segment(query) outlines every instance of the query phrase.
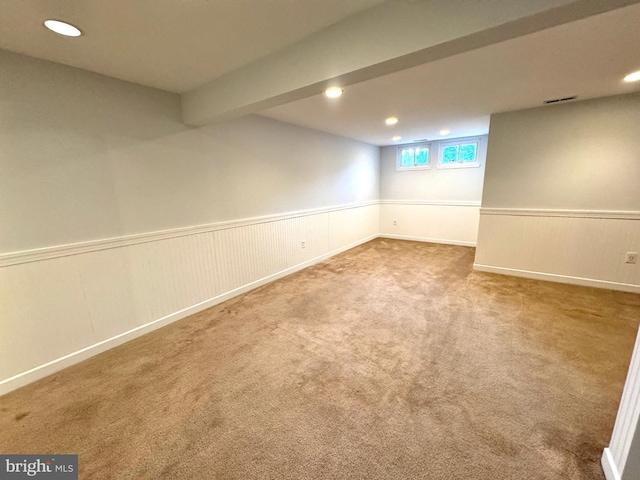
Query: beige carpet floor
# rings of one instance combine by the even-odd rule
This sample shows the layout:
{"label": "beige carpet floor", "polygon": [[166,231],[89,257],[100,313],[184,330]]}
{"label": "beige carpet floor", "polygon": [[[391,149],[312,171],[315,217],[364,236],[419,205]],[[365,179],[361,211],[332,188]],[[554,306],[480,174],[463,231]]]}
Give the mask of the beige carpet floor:
{"label": "beige carpet floor", "polygon": [[473,248],[378,239],[157,331],[0,398],[0,453],[78,453],[81,478],[256,479],[603,479],[599,458],[610,437],[640,317],[640,295],[521,279],[472,271]]}

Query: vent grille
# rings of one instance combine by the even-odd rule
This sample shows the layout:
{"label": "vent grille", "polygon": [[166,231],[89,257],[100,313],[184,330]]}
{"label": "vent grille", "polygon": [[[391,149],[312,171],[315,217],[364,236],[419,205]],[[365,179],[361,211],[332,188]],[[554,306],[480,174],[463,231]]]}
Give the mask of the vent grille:
{"label": "vent grille", "polygon": [[578,97],[576,96],[569,96],[571,97],[567,97],[555,99],[546,100],[542,103],[546,104],[544,105],[557,103],[564,102],[574,100]]}

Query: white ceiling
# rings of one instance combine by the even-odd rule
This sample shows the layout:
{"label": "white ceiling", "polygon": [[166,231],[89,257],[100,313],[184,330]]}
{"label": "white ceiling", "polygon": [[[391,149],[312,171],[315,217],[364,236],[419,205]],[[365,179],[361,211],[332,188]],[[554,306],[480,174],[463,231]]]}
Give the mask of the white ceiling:
{"label": "white ceiling", "polygon": [[[84,69],[140,84],[179,93],[189,90],[252,61],[270,54],[348,17],[382,2],[377,0],[0,0],[0,48]],[[48,31],[41,24],[48,18],[64,20],[80,28],[85,34],[71,41]]]}
{"label": "white ceiling", "polygon": [[[624,84],[621,77],[640,67],[640,0],[633,0],[636,4],[453,56],[346,87],[343,97],[332,101],[319,94],[258,113],[269,117],[379,145],[392,144],[392,135],[402,135],[400,143],[425,138],[441,138],[439,131],[445,127],[451,131],[448,138],[487,133],[490,114],[542,105],[544,99],[577,95],[582,99],[640,90],[640,83]],[[384,0],[0,0],[0,48],[81,68],[117,78],[182,94],[259,59],[279,61],[277,52],[340,21],[348,32],[343,38],[357,45],[361,40],[348,26],[351,19],[362,28],[365,15],[386,24],[387,15],[400,16],[402,6],[419,5],[413,0],[387,0],[381,8],[372,9]],[[84,36],[70,39],[51,33],[41,25],[46,18],[64,19],[83,29]],[[317,49],[307,62],[331,62],[330,50]],[[428,7],[460,9],[459,3],[432,0]],[[384,126],[384,117],[396,114],[401,121],[394,127]],[[251,74],[246,85],[255,86],[256,78]],[[581,0],[573,3],[595,4],[598,0]],[[546,6],[568,2],[544,0]],[[275,81],[279,81],[280,72],[276,70]]]}
{"label": "white ceiling", "polygon": [[[640,89],[640,82],[629,84],[622,81],[623,76],[640,68],[640,4],[634,5],[447,58],[350,86],[339,99],[331,100],[318,95],[260,112],[265,116],[378,145],[393,144],[392,135],[402,135],[400,143],[424,138],[435,139],[488,133],[490,114],[542,105],[543,100],[576,95],[583,99],[623,93]],[[399,117],[400,122],[391,128],[384,124],[384,119],[392,115]],[[439,131],[446,128],[452,132],[446,137],[441,137]]]}

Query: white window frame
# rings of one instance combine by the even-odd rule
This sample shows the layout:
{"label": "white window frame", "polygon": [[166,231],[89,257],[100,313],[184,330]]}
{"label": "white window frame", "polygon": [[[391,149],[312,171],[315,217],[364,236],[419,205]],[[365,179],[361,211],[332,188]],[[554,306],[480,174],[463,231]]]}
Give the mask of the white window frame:
{"label": "white window frame", "polygon": [[[408,144],[402,145],[397,147],[396,164],[396,171],[424,170],[431,169],[432,158],[434,150],[431,142],[420,142],[422,143]],[[410,148],[428,148],[428,161],[427,165],[423,165],[401,166],[401,153],[402,149],[407,149]]]}
{"label": "white window frame", "polygon": [[[438,162],[437,167],[438,169],[461,168],[473,168],[481,166],[479,159],[481,155],[482,147],[483,137],[464,137],[455,139],[441,141],[439,144],[438,153]],[[443,156],[444,148],[448,146],[455,145],[469,144],[472,143],[477,143],[476,154],[476,162],[463,162],[459,161],[454,163],[443,163]]]}

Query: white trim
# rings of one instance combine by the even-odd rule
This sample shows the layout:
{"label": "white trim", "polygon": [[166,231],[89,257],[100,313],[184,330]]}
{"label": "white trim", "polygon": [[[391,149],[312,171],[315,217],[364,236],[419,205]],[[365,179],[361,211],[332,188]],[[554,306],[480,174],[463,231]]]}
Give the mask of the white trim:
{"label": "white trim", "polygon": [[223,302],[227,300],[278,279],[296,272],[337,254],[377,238],[377,234],[350,244],[276,273],[181,310],[92,345],[6,379],[0,382],[0,396],[59,371],[96,355],[181,319],[182,319]]}
{"label": "white trim", "polygon": [[612,454],[609,448],[605,448],[602,455],[601,459],[601,463],[605,476],[606,480],[621,480],[621,476],[619,473]]}
{"label": "white trim", "polygon": [[413,166],[401,166],[403,167],[396,166],[396,172],[414,171],[427,170],[431,170],[432,167],[428,164],[427,165]]}
{"label": "white trim", "polygon": [[611,219],[636,220],[640,220],[640,211],[616,211],[594,210],[568,210],[546,209],[507,208],[480,208],[480,215],[495,215],[518,216],[553,217],[586,218]]}
{"label": "white trim", "polygon": [[631,450],[640,419],[640,332],[638,332],[625,383],[614,427],[609,445],[609,449],[613,460],[618,470],[624,472]]}
{"label": "white trim", "polygon": [[478,271],[501,274],[533,279],[562,283],[593,287],[635,293],[640,293],[640,285],[622,283],[593,279],[532,271],[493,266],[474,263],[472,268]]}
{"label": "white trim", "polygon": [[0,268],[4,267],[74,255],[156,241],[245,226],[278,221],[305,216],[382,204],[414,205],[453,206],[480,207],[480,202],[466,201],[405,200],[379,200],[346,205],[299,211],[213,223],[124,236],[28,250],[0,254]]}
{"label": "white trim", "polygon": [[371,201],[362,203],[299,211],[213,223],[124,236],[35,249],[0,254],[0,267],[4,267],[97,251],[156,241],[245,226],[280,221],[288,219],[373,205],[377,205],[379,201]]}
{"label": "white trim", "polygon": [[379,203],[382,204],[412,205],[422,205],[445,206],[451,206],[480,207],[481,202],[477,201],[448,201],[426,200],[401,200],[390,199],[386,200],[380,200]]}
{"label": "white trim", "polygon": [[421,237],[390,234],[383,233],[378,235],[379,238],[384,238],[400,240],[405,240],[422,242],[443,244],[463,246],[476,247],[476,242],[465,241],[445,239],[441,239]]}
{"label": "white trim", "polygon": [[455,169],[472,168],[478,168],[482,166],[479,162],[469,162],[465,163],[459,162],[454,162],[456,163],[438,164],[436,168],[439,170]]}

